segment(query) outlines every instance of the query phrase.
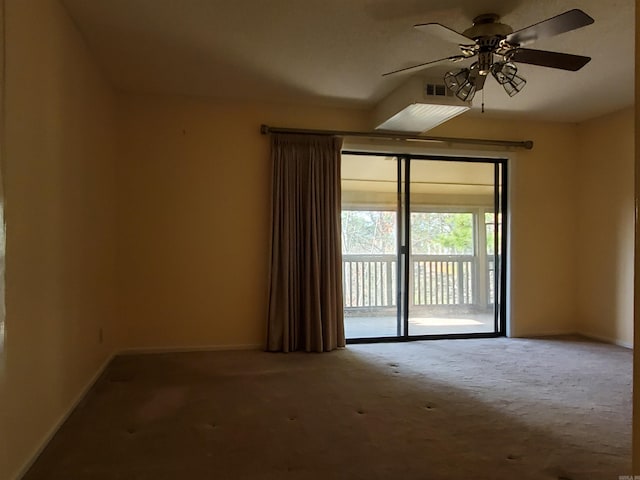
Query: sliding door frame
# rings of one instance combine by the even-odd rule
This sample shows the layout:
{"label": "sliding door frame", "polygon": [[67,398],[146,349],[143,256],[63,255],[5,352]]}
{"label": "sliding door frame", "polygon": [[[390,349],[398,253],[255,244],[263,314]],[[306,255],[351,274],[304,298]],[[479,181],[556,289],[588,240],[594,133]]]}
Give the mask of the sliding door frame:
{"label": "sliding door frame", "polygon": [[[398,267],[396,293],[397,303],[397,336],[388,336],[345,339],[348,344],[399,342],[442,339],[493,338],[506,336],[507,295],[508,223],[508,158],[434,155],[344,150],[342,155],[395,157],[397,162],[397,263]],[[409,335],[409,306],[410,256],[411,202],[410,198],[411,188],[411,160],[476,163],[493,164],[494,168],[494,238],[494,270],[500,274],[494,276],[494,332],[462,333],[418,335]],[[403,280],[402,285],[400,281],[401,275]]]}

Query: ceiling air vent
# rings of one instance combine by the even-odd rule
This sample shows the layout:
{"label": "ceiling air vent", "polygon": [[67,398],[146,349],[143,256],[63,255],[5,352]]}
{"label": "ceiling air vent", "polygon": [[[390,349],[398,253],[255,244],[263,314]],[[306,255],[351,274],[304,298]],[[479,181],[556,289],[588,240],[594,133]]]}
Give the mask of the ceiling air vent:
{"label": "ceiling air vent", "polygon": [[470,109],[471,102],[460,100],[456,97],[449,94],[449,90],[444,85],[434,81],[418,77],[413,77],[396,89],[375,107],[373,113],[373,121],[375,129],[379,130],[398,131],[416,133],[424,132]]}
{"label": "ceiling air vent", "polygon": [[445,97],[449,96],[453,97],[453,93],[451,90],[447,89],[445,85],[443,84],[425,83],[425,94],[428,96]]}

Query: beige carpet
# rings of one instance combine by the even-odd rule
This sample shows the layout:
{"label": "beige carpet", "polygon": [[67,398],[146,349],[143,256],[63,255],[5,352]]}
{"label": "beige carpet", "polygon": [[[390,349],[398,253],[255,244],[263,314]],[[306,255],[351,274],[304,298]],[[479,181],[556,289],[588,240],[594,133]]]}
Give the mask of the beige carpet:
{"label": "beige carpet", "polygon": [[252,351],[123,356],[117,357],[28,473],[25,479],[154,479],[466,479],[515,480],[532,479],[615,480],[630,473],[632,351],[576,338],[522,340],[505,338],[360,345],[328,354],[274,354]]}

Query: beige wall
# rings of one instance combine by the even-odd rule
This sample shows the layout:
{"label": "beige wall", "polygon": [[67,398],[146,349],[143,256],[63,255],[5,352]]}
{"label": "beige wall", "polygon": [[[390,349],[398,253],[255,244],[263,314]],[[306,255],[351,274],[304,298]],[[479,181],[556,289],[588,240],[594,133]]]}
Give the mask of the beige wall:
{"label": "beige wall", "polygon": [[576,179],[579,186],[579,224],[578,237],[575,242],[579,255],[576,274],[578,285],[578,317],[581,333],[629,346],[633,345],[633,275],[634,253],[634,109],[627,109],[580,125],[579,162]]}
{"label": "beige wall", "polygon": [[260,134],[260,123],[315,128],[365,129],[365,117],[358,111],[272,105],[209,102],[197,99],[125,96],[120,97],[121,157],[118,165],[119,229],[121,233],[118,244],[121,331],[123,348],[145,348],[193,346],[258,346],[263,344],[267,306],[267,270],[269,257],[270,189],[269,137]]}
{"label": "beige wall", "polygon": [[[634,306],[634,345],[640,345],[640,280],[640,231],[640,226],[638,222],[638,207],[640,200],[640,145],[636,141],[635,150],[635,164],[634,168],[635,178],[635,231]],[[633,472],[640,475],[640,349],[634,348],[633,388]],[[635,44],[635,93],[636,105],[640,97],[640,29],[636,27],[640,22],[640,2],[636,0],[636,6],[635,13],[636,17]],[[634,130],[635,138],[640,138],[640,109],[635,108],[635,121]]]}
{"label": "beige wall", "polygon": [[[257,132],[261,123],[300,127],[362,129],[367,120],[360,112],[306,108],[230,104],[180,98],[139,97],[120,96],[122,154],[119,164],[119,217],[120,313],[123,346],[127,348],[152,348],[194,346],[230,346],[261,345],[265,336],[266,282],[269,251],[269,172],[268,139]],[[534,150],[517,152],[513,166],[513,301],[514,335],[525,335],[576,332],[575,283],[577,212],[575,172],[578,127],[572,125],[492,121],[484,119],[459,119],[437,130],[437,135],[529,139],[536,143]]]}
{"label": "beige wall", "polygon": [[[56,0],[7,0],[7,86],[5,182],[8,231],[6,284],[7,322],[6,350],[0,360],[0,478],[11,478],[22,468],[110,354],[118,349],[143,348],[261,345],[263,341],[269,247],[269,142],[257,132],[261,123],[312,128],[367,129],[368,118],[361,111],[262,104],[230,103],[172,97],[113,95],[69,19]],[[614,133],[629,132],[628,111],[583,126],[461,117],[430,132],[434,135],[534,140],[534,151],[516,151],[512,164],[512,311],[514,336],[572,332],[588,327],[608,334],[596,318],[580,324],[579,301],[585,293],[575,280],[583,254],[576,244],[583,229],[580,179],[591,183],[599,167],[594,155],[583,173],[580,143],[586,137],[598,148],[605,149],[591,134],[614,120],[621,125]],[[616,188],[616,178],[608,176],[598,187],[605,198]],[[628,271],[605,269],[610,281],[623,281]],[[615,203],[624,219],[627,206],[622,196]],[[628,293],[616,299],[616,305],[628,306]],[[624,229],[622,246],[628,250],[628,232]],[[104,328],[104,343],[99,343],[99,329]],[[623,321],[620,332],[629,332]],[[615,319],[626,317],[621,309]]]}
{"label": "beige wall", "polygon": [[[112,330],[115,300],[115,186],[115,98],[102,77],[74,26],[56,0],[7,0],[6,143],[4,163],[7,231],[6,296],[6,344],[0,388],[5,409],[1,433],[6,447],[0,460],[0,478],[12,479],[30,459],[50,431],[72,405],[75,399],[115,348]],[[99,344],[99,330],[104,327],[105,342]]]}
{"label": "beige wall", "polygon": [[577,161],[575,152],[579,132],[575,125],[519,121],[493,121],[483,118],[460,117],[429,132],[434,135],[534,141],[534,149],[516,151],[510,164],[511,278],[511,312],[512,322],[511,335],[516,336],[540,335],[575,332],[578,328],[575,315],[575,266],[576,262],[575,237],[577,230],[577,210],[575,172]]}

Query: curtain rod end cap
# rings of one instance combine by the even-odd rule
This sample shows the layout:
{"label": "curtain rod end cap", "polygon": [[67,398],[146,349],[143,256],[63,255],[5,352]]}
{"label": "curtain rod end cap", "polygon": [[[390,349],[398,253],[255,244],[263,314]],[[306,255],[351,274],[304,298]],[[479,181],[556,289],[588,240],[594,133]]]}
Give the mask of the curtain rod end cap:
{"label": "curtain rod end cap", "polygon": [[261,134],[265,135],[270,133],[269,128],[268,126],[263,124],[260,129]]}

